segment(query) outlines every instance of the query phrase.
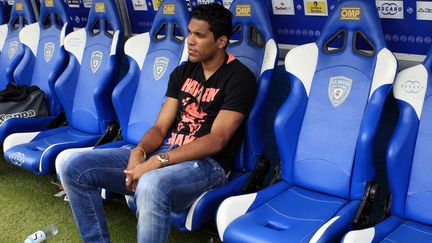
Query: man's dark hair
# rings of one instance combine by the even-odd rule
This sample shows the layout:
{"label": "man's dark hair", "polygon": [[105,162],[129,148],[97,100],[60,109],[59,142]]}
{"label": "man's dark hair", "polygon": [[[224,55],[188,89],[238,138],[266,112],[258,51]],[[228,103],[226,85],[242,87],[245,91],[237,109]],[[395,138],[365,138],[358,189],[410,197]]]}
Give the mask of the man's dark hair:
{"label": "man's dark hair", "polygon": [[232,15],[230,11],[221,5],[216,3],[211,3],[213,4],[198,5],[195,9],[192,14],[192,18],[205,21],[209,24],[209,28],[212,33],[213,31],[214,39],[216,40],[220,37],[225,35],[229,39],[232,33]]}

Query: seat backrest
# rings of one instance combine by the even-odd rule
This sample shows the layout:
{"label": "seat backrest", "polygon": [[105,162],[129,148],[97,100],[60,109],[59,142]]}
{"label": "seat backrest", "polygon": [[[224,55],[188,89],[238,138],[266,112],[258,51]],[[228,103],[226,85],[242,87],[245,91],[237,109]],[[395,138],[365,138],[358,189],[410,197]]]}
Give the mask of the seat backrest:
{"label": "seat backrest", "polygon": [[137,144],[140,140],[145,132],[154,124],[164,100],[170,74],[178,65],[187,60],[186,36],[188,32],[187,28],[190,16],[184,0],[164,0],[154,19],[153,25],[150,31],[133,37],[128,40],[125,45],[125,53],[128,57],[130,66],[127,74],[116,88],[113,94],[113,101],[120,123],[124,140],[133,144]]}
{"label": "seat backrest", "polygon": [[24,49],[19,41],[19,34],[22,28],[26,25],[33,24],[36,20],[31,0],[16,0],[11,10],[10,19],[8,23],[0,26],[0,74],[0,90],[4,89],[8,83],[13,81],[13,72],[18,64],[22,58],[24,54]]}
{"label": "seat backrest", "polygon": [[115,117],[111,99],[112,90],[117,82],[118,76],[118,66],[122,53],[121,45],[123,34],[118,10],[114,0],[94,0],[92,4],[86,27],[73,32],[66,36],[64,46],[69,55],[70,60],[66,69],[56,82],[55,89],[57,95],[65,111],[69,125],[75,129],[94,134],[99,134],[105,131],[109,122],[113,121]]}
{"label": "seat backrest", "polygon": [[230,9],[233,15],[233,33],[227,51],[232,54],[245,65],[255,74],[258,84],[258,95],[252,109],[246,122],[246,138],[238,155],[233,170],[242,172],[254,170],[257,158],[264,153],[264,139],[265,103],[272,77],[273,70],[276,64],[278,56],[278,49],[275,41],[269,16],[264,2],[260,0],[236,0],[231,4]]}
{"label": "seat backrest", "polygon": [[386,48],[376,7],[372,1],[342,1],[332,12],[322,30],[319,38],[316,42],[294,48],[286,56],[285,65],[291,79],[291,91],[290,96],[279,111],[275,123],[275,135],[282,163],[282,179],[290,183],[313,190],[348,199],[361,199],[368,180],[374,177],[372,154],[372,147],[384,102],[395,76],[397,65],[394,55]]}
{"label": "seat backrest", "polygon": [[432,129],[431,125],[432,121],[432,80],[431,76],[432,64],[432,47],[423,63],[401,71],[398,75],[393,88],[394,96],[399,106],[400,112],[399,122],[390,141],[387,156],[387,171],[390,191],[392,196],[391,205],[392,214],[431,225],[432,223],[432,212],[429,207],[432,203],[432,185],[431,181],[432,165],[430,158],[432,157]]}
{"label": "seat backrest", "polygon": [[57,114],[60,110],[60,106],[55,95],[54,88],[54,83],[65,67],[68,55],[65,52],[63,44],[65,35],[72,31],[72,26],[70,22],[70,17],[65,3],[62,1],[47,0],[41,2],[40,18],[38,23],[31,24],[23,28],[19,35],[20,41],[25,46],[25,51],[24,56],[14,72],[14,79],[16,83],[24,85],[37,86],[46,94],[50,114]]}

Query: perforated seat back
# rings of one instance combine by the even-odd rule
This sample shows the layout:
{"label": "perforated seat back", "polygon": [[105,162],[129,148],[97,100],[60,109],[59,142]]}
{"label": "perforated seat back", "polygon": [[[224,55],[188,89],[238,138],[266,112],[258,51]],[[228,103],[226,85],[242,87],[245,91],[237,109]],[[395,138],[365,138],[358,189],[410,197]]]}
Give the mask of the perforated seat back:
{"label": "perforated seat back", "polygon": [[432,48],[423,63],[401,71],[398,75],[393,90],[400,109],[400,116],[398,125],[390,142],[387,157],[387,170],[390,190],[392,195],[391,206],[392,214],[408,219],[431,225],[432,223],[432,213],[429,205],[432,205],[432,186],[430,174],[432,173],[432,164],[430,160],[432,156],[432,131],[431,127],[432,117],[432,79],[430,75],[432,68]]}
{"label": "perforated seat back", "polygon": [[[63,1],[42,1],[41,5],[40,18],[38,22],[27,26],[20,32],[20,42],[27,47],[23,59],[15,71],[14,76],[15,81],[20,84],[33,85],[37,86],[43,90],[48,99],[46,99],[48,103],[50,114],[57,114],[61,109],[54,92],[54,83],[63,70],[67,60],[67,56],[63,44],[65,36],[73,29],[69,22],[70,18],[66,5]],[[34,62],[33,72],[30,71],[29,65],[33,65]]]}
{"label": "perforated seat back", "polygon": [[90,11],[87,24],[85,28],[78,30],[68,35],[65,40],[65,49],[69,52],[70,60],[67,68],[56,85],[56,91],[60,101],[63,106],[67,116],[69,125],[75,129],[89,133],[96,134],[104,132],[109,122],[114,120],[114,113],[111,100],[112,90],[117,81],[118,63],[121,52],[120,45],[123,34],[118,11],[114,0],[97,0],[92,2],[92,7]]}
{"label": "perforated seat back", "polygon": [[159,113],[161,106],[164,101],[170,74],[178,65],[187,60],[186,37],[188,32],[187,28],[189,20],[189,13],[183,0],[165,0],[156,15],[150,32],[133,37],[128,40],[125,46],[125,52],[128,56],[130,67],[127,75],[117,87],[113,95],[113,99],[120,122],[124,139],[130,143],[135,144],[139,142],[143,135],[154,123]]}
{"label": "perforated seat back", "polygon": [[[347,1],[340,4],[328,19],[317,42],[294,48],[286,57],[286,68],[293,80],[293,87],[299,79],[306,99],[304,115],[298,135],[282,133],[276,130],[276,135],[283,164],[283,178],[299,186],[340,197],[361,200],[367,180],[373,179],[372,146],[384,101],[395,75],[397,65],[394,56],[386,49],[379,19],[375,5],[370,2],[360,1]],[[285,116],[282,108],[277,116]],[[369,49],[368,53],[364,48]]]}
{"label": "perforated seat back", "polygon": [[233,33],[227,51],[232,54],[252,71],[256,76],[259,89],[257,98],[246,123],[246,127],[247,137],[234,166],[235,170],[242,171],[252,171],[255,167],[255,163],[258,156],[264,154],[264,133],[265,107],[265,102],[274,67],[276,64],[278,52],[276,43],[275,43],[270,20],[263,1],[257,0],[236,0],[231,5],[230,10],[233,14]]}
{"label": "perforated seat back", "polygon": [[13,72],[23,56],[24,50],[19,41],[19,33],[24,26],[35,22],[36,20],[31,0],[16,0],[12,8],[9,22],[6,24],[0,26],[0,73],[0,90],[3,90],[9,82],[13,81]]}

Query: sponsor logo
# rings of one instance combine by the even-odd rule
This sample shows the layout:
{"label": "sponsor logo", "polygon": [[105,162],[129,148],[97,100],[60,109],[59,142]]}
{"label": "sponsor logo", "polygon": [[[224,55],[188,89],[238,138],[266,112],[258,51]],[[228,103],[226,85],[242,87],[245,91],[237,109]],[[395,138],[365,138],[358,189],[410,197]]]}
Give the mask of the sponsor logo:
{"label": "sponsor logo", "polygon": [[17,41],[14,41],[10,43],[8,51],[8,56],[10,60],[16,53],[19,45],[19,43]]}
{"label": "sponsor logo", "polygon": [[272,0],[273,14],[276,15],[295,15],[294,9],[294,5],[293,0]]}
{"label": "sponsor logo", "polygon": [[162,77],[165,72],[167,68],[169,63],[169,59],[165,57],[157,57],[155,60],[153,70],[154,77],[157,81]]}
{"label": "sponsor logo", "polygon": [[186,0],[186,4],[188,9],[188,11],[192,11],[192,5],[190,0]]}
{"label": "sponsor logo", "polygon": [[408,7],[406,11],[408,12],[406,13],[412,14],[414,11],[412,7]]}
{"label": "sponsor logo", "polygon": [[93,51],[91,55],[91,69],[93,73],[96,73],[99,68],[101,63],[102,63],[103,57],[103,53],[99,51]]}
{"label": "sponsor logo", "polygon": [[147,5],[145,0],[135,0],[131,1],[133,2],[133,9],[136,11],[146,11],[148,10]]}
{"label": "sponsor logo", "polygon": [[48,7],[54,7],[54,0],[45,0],[45,6]]}
{"label": "sponsor logo", "polygon": [[197,2],[199,5],[204,4],[210,4],[216,2],[213,0],[198,0]]}
{"label": "sponsor logo", "polygon": [[78,0],[68,0],[68,6],[72,8],[80,8],[80,5]]}
{"label": "sponsor logo", "polygon": [[83,40],[80,38],[76,38],[76,37],[74,38],[69,38],[67,41],[68,45],[72,47],[78,47],[82,45],[83,45]]}
{"label": "sponsor logo", "polygon": [[229,9],[233,1],[234,0],[223,0],[223,6],[228,9]]}
{"label": "sponsor logo", "polygon": [[47,42],[49,43],[45,43],[44,48],[44,57],[46,62],[48,63],[51,59],[53,55],[55,47],[55,44],[51,42]]}
{"label": "sponsor logo", "polygon": [[162,0],[152,0],[153,4],[153,7],[155,11],[158,10],[161,4]]}
{"label": "sponsor logo", "polygon": [[22,11],[24,8],[23,3],[21,2],[17,2],[15,5],[15,9],[18,11]]}
{"label": "sponsor logo", "polygon": [[340,16],[340,20],[352,20],[356,21],[360,20],[361,8],[357,7],[342,7],[341,10]]}
{"label": "sponsor logo", "polygon": [[18,166],[22,166],[22,163],[23,165],[25,159],[25,155],[24,154],[19,152],[15,152],[15,153],[10,154],[8,157],[12,163]]}
{"label": "sponsor logo", "polygon": [[403,19],[404,17],[403,5],[403,1],[376,1],[376,5],[380,18],[400,19]]}
{"label": "sponsor logo", "polygon": [[417,14],[416,18],[419,20],[432,20],[432,2],[418,1],[416,3],[417,12],[415,13]]}
{"label": "sponsor logo", "polygon": [[252,13],[251,6],[250,4],[239,4],[235,6],[235,15],[238,16],[247,16],[247,17],[251,16]]}
{"label": "sponsor logo", "polygon": [[308,0],[304,0],[304,5],[305,15],[312,16],[327,16],[328,14],[327,5],[327,1],[325,0],[318,0],[314,1]]}
{"label": "sponsor logo", "polygon": [[163,14],[166,15],[174,15],[175,13],[175,4],[165,4],[163,7]]}
{"label": "sponsor logo", "polygon": [[98,13],[104,13],[105,11],[105,3],[103,2],[96,2],[95,5],[95,11]]}
{"label": "sponsor logo", "polygon": [[34,117],[36,116],[36,112],[33,110],[26,110],[28,111],[16,112],[18,113],[4,114],[0,114],[0,124],[1,124],[7,120],[11,118],[25,118]]}
{"label": "sponsor logo", "polygon": [[91,6],[92,0],[83,0],[83,4],[85,8],[91,8]]}
{"label": "sponsor logo", "polygon": [[328,96],[331,103],[335,108],[339,106],[344,103],[344,102],[349,95],[351,89],[352,83],[352,79],[342,76],[337,76],[335,77],[331,77],[329,81],[328,90]]}
{"label": "sponsor logo", "polygon": [[424,87],[425,86],[421,85],[419,81],[413,81],[409,80],[399,86],[405,91],[405,92],[410,93],[416,94],[417,93],[423,89]]}

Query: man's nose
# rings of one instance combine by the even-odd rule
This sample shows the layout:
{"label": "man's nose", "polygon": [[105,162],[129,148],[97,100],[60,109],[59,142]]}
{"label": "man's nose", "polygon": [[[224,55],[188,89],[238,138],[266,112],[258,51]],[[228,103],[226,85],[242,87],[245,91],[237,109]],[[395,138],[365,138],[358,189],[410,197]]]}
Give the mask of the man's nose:
{"label": "man's nose", "polygon": [[189,35],[187,39],[187,44],[190,45],[194,45],[195,43],[194,37],[191,35]]}

